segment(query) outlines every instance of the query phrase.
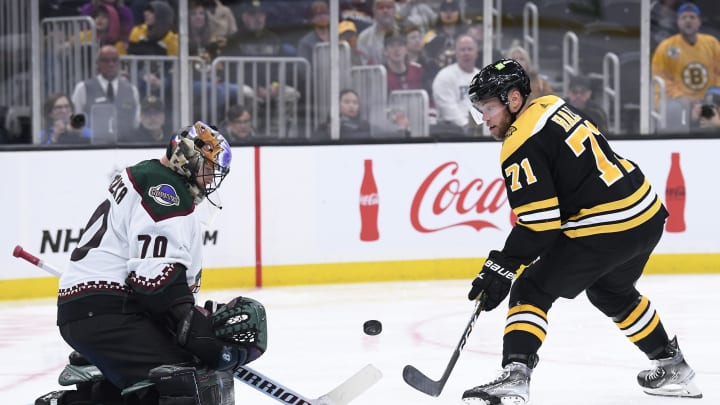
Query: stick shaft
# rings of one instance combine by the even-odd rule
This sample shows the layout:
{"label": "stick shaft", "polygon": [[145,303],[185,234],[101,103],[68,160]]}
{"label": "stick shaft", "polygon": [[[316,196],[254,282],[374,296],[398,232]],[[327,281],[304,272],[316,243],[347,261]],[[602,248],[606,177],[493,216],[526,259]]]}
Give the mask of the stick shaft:
{"label": "stick shaft", "polygon": [[485,296],[483,295],[476,301],[473,313],[459,341],[454,350],[449,362],[446,367],[440,380],[436,381],[432,380],[413,366],[407,364],[403,371],[403,378],[407,384],[424,393],[435,397],[440,395],[464,347],[478,317],[484,306]]}

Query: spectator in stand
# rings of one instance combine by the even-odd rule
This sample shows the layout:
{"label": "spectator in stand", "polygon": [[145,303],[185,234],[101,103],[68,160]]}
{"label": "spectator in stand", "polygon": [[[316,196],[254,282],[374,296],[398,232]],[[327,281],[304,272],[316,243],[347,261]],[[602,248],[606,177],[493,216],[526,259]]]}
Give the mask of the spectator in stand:
{"label": "spectator in stand", "polygon": [[360,32],[358,36],[358,48],[369,58],[370,64],[384,64],[383,51],[384,45],[383,40],[386,34],[398,31],[399,27],[395,20],[396,9],[395,0],[375,0],[373,8],[374,21],[372,25]]}
{"label": "spectator in stand", "polygon": [[189,3],[189,11],[188,50],[190,56],[200,56],[208,65],[219,54],[222,47],[226,41],[225,37],[221,39],[215,36],[208,9],[205,0],[191,0]]}
{"label": "spectator in stand", "polygon": [[90,129],[82,124],[85,122],[73,121],[74,106],[69,97],[64,94],[56,93],[48,96],[43,106],[44,118],[43,128],[40,132],[40,144],[89,144],[92,136]]}
{"label": "spectator in stand", "polygon": [[92,37],[92,31],[89,30],[81,32],[79,36],[80,43],[86,44],[90,44],[94,39],[99,46],[108,45],[115,46],[121,54],[125,54],[127,46],[126,40],[122,39],[119,15],[114,6],[108,2],[106,3],[102,2],[94,7],[90,16],[94,19],[96,38]]}
{"label": "spectator in stand", "polygon": [[[258,0],[253,0],[242,5],[241,12],[241,19],[242,23],[237,33],[228,39],[228,44],[223,51],[223,56],[271,57],[282,56],[282,44],[280,38],[266,27],[267,6]],[[244,73],[245,83],[237,83],[237,85],[248,85],[254,92],[253,98],[259,100],[260,107],[256,112],[258,117],[264,117],[267,110],[278,110],[277,106],[278,98],[281,94],[280,86],[286,84],[286,78],[292,77],[293,73],[291,69],[285,72],[286,76],[281,78],[277,63],[272,65],[266,70],[267,65],[263,63],[256,64],[257,70],[253,71],[253,64],[246,63]],[[288,109],[294,106],[292,103],[303,97],[298,90],[289,86],[285,86],[285,102]],[[258,129],[262,134],[274,133],[278,122],[277,118],[266,121],[261,121]],[[230,103],[240,103],[239,100],[230,99]],[[250,81],[254,78],[258,80],[254,83]],[[301,81],[298,85],[302,88],[303,84]],[[288,113],[286,119],[293,115]],[[228,82],[229,77],[223,81]]]}
{"label": "spectator in stand", "polygon": [[438,112],[438,123],[451,124],[460,128],[465,132],[474,129],[470,120],[470,111],[471,105],[467,94],[470,81],[479,70],[475,65],[478,50],[475,40],[467,34],[459,35],[455,43],[456,62],[441,69],[432,84],[434,104]]}
{"label": "spectator in stand", "polygon": [[298,56],[304,58],[312,65],[314,48],[317,43],[329,42],[329,6],[326,0],[314,0],[310,6],[310,21],[312,25],[311,30],[300,39],[298,43]]}
{"label": "spectator in stand", "polygon": [[135,24],[135,20],[131,9],[125,5],[125,0],[92,0],[89,1],[81,7],[80,12],[82,15],[94,17],[97,10],[102,4],[113,6],[117,12],[119,19],[119,40],[126,43],[129,39],[129,35]]}
{"label": "spectator in stand", "polygon": [[351,57],[351,64],[354,66],[367,65],[369,61],[367,56],[357,48],[357,30],[355,24],[351,21],[347,20],[345,21],[341,21],[338,25],[338,30],[341,41],[346,41],[350,47]]}
{"label": "spectator in stand", "polygon": [[[582,111],[599,130],[604,134],[608,134],[608,118],[605,110],[592,99],[593,93],[591,80],[587,76],[577,75],[571,78],[568,89],[568,93],[565,100],[572,106]],[[532,89],[532,80],[531,87]]]}
{"label": "spectator in stand", "polygon": [[650,14],[651,28],[650,30],[651,34],[651,50],[653,50],[665,39],[677,33],[677,16],[676,12],[677,8],[677,0],[661,0],[652,2]]}
{"label": "spectator in stand", "polygon": [[223,4],[220,0],[205,0],[205,6],[208,11],[210,26],[212,30],[211,37],[215,39],[222,48],[226,45],[227,38],[238,31],[237,22],[235,16],[231,9]]}
{"label": "spectator in stand", "polygon": [[225,136],[225,138],[235,146],[245,144],[257,139],[257,135],[253,125],[251,112],[246,106],[236,104],[229,107],[225,116],[225,120],[221,126],[221,131]]}
{"label": "spectator in stand", "polygon": [[267,11],[266,5],[258,0],[248,0],[240,7],[240,18],[241,22],[237,32],[228,38],[228,43],[223,52],[223,56],[252,56],[256,57],[269,56],[281,56],[281,41],[277,34],[267,29],[266,21]]}
{"label": "spectator in stand", "polygon": [[708,87],[720,85],[720,43],[717,38],[710,35],[699,33],[701,22],[700,18],[701,14],[699,7],[693,3],[688,2],[682,4],[677,11],[677,25],[680,32],[662,41],[655,50],[652,59],[652,75],[661,77],[664,81],[666,88],[666,95],[668,99],[667,114],[669,124],[681,121],[696,103],[701,103]]}
{"label": "spectator in stand", "polygon": [[716,86],[712,86],[707,89],[703,104],[695,104],[692,111],[692,115],[693,123],[702,130],[713,131],[717,132],[720,128],[720,87]]}
{"label": "spectator in stand", "polygon": [[89,125],[93,129],[93,106],[100,104],[114,106],[118,134],[126,133],[137,128],[140,116],[139,109],[139,93],[137,88],[125,78],[119,75],[119,51],[111,45],[105,45],[99,49],[96,61],[98,75],[76,84],[72,97],[72,101],[77,111],[85,114]]}
{"label": "spectator in stand", "polygon": [[402,32],[405,34],[407,51],[407,61],[423,64],[423,44],[422,40],[423,36],[421,29],[416,25],[409,23],[403,25]]}
{"label": "spectator in stand", "polygon": [[546,77],[538,72],[532,65],[529,53],[521,46],[514,43],[506,53],[506,57],[516,60],[523,68],[530,78],[531,92],[528,98],[528,102],[529,102],[538,97],[553,94],[553,89]]}
{"label": "spectator in stand", "polygon": [[423,70],[422,66],[414,62],[407,62],[407,50],[406,39],[401,33],[392,33],[385,36],[383,53],[387,77],[387,86],[388,94],[395,90],[423,89]]}
{"label": "spectator in stand", "polygon": [[447,66],[455,61],[455,57],[454,52],[455,48],[454,44],[457,37],[467,31],[467,25],[462,22],[460,6],[458,0],[441,0],[439,7],[439,19],[436,27],[426,33],[424,38],[426,43],[432,41],[435,47],[440,47],[433,52],[437,55],[432,56],[439,58],[440,67]]}
{"label": "spectator in stand", "polygon": [[144,23],[134,26],[130,34],[127,54],[138,55],[163,55],[174,56],[178,55],[178,36],[172,29],[174,22],[174,12],[170,5],[164,1],[157,0],[151,2],[145,7],[144,14]]}
{"label": "spectator in stand", "polygon": [[373,0],[341,0],[340,7],[340,20],[353,22],[358,32],[361,32],[373,24],[373,17],[372,4]]}
{"label": "spectator in stand", "polygon": [[[396,111],[385,121],[380,123],[371,129],[371,125],[366,119],[362,118],[360,100],[357,92],[351,89],[343,89],[340,93],[339,103],[340,123],[340,139],[357,140],[361,140],[370,139],[375,132],[375,137],[402,137],[404,138],[409,136],[409,122],[406,115],[402,112]],[[319,136],[329,139],[331,138],[329,121],[322,125],[318,129]]]}
{"label": "spectator in stand", "polygon": [[420,31],[421,36],[435,26],[439,15],[433,10],[431,6],[420,0],[396,0],[397,12],[397,18],[405,23],[417,26]]}
{"label": "spectator in stand", "polygon": [[118,137],[118,143],[136,143],[147,144],[166,145],[170,140],[171,134],[169,129],[166,125],[166,116],[164,104],[160,98],[151,95],[143,99],[141,106],[140,126],[135,130],[122,134]]}

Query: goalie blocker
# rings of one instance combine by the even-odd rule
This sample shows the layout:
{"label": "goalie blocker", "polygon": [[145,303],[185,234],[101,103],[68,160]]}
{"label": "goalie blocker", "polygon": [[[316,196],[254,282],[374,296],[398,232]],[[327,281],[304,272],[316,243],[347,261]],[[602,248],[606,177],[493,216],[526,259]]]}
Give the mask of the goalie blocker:
{"label": "goalie blocker", "polygon": [[147,378],[121,391],[106,380],[100,371],[78,352],[71,353],[69,365],[65,367],[59,379],[60,384],[65,386],[76,385],[76,390],[53,391],[38,398],[34,405],[85,405],[93,403],[118,404],[128,403],[140,405],[234,405],[233,369],[258,358],[265,352],[267,345],[267,321],[264,307],[258,301],[245,297],[238,297],[225,304],[218,305],[211,301],[206,303],[205,308],[195,307],[189,308],[178,327],[178,343],[194,354],[201,361],[194,365],[162,365],[151,370]]}

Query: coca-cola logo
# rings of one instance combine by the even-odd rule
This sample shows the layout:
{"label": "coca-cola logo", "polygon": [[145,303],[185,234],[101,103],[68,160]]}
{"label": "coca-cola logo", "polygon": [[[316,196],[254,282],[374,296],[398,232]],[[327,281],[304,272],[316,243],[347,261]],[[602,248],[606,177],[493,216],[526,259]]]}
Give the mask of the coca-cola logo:
{"label": "coca-cola logo", "polygon": [[368,206],[373,205],[379,205],[379,202],[378,193],[373,193],[371,194],[361,194],[359,200],[360,205]]}
{"label": "coca-cola logo", "polygon": [[[485,228],[494,228],[500,228],[489,220],[473,217],[477,214],[493,213],[499,210],[507,201],[504,182],[502,178],[496,178],[488,182],[481,178],[474,178],[465,184],[458,178],[459,164],[453,160],[443,164],[432,171],[422,183],[418,189],[413,199],[410,213],[412,226],[418,231],[425,233],[434,232],[458,226],[469,226],[479,231]],[[473,219],[464,219],[471,215]]]}

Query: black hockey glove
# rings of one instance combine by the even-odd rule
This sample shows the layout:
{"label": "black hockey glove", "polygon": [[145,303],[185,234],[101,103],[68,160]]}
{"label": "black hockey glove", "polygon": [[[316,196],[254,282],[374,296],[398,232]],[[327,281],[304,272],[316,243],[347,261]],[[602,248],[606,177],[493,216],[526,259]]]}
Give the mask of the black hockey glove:
{"label": "black hockey glove", "polygon": [[199,359],[207,366],[220,371],[232,369],[247,362],[247,351],[243,348],[237,345],[219,340],[215,335],[212,319],[205,314],[206,311],[199,307],[193,306],[178,324],[177,339],[179,344],[195,355]]}
{"label": "black hockey glove", "polygon": [[508,295],[513,278],[514,280],[516,267],[511,267],[507,264],[505,259],[501,252],[493,250],[489,254],[482,269],[472,283],[472,287],[467,297],[471,300],[477,299],[480,294],[484,292],[486,296],[484,310],[490,311],[497,307]]}

